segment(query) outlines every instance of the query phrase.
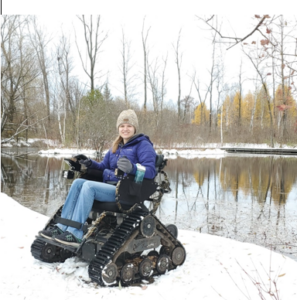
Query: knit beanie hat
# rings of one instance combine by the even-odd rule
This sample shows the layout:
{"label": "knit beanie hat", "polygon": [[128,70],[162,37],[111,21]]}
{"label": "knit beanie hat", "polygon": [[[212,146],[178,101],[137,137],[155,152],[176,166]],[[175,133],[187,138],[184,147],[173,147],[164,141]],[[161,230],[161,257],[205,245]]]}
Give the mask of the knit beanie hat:
{"label": "knit beanie hat", "polygon": [[117,124],[116,125],[117,129],[122,124],[129,124],[135,127],[135,132],[137,132],[138,128],[138,119],[136,114],[134,110],[130,109],[129,109],[121,112],[117,120]]}

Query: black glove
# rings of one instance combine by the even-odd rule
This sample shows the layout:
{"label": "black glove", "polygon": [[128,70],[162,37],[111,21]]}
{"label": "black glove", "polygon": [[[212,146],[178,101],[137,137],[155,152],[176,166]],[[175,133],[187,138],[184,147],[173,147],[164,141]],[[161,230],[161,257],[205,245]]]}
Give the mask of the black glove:
{"label": "black glove", "polygon": [[77,154],[79,155],[75,155],[74,158],[76,158],[79,163],[83,165],[87,168],[92,164],[91,158],[90,160],[87,156],[86,156],[83,154]]}
{"label": "black glove", "polygon": [[118,168],[124,172],[128,174],[133,170],[133,166],[129,159],[126,157],[122,157],[118,160],[117,164]]}
{"label": "black glove", "polygon": [[84,160],[88,159],[88,157],[83,154],[79,154],[72,157],[77,159],[77,161]]}
{"label": "black glove", "polygon": [[79,160],[79,163],[83,165],[87,168],[90,166],[91,166],[92,162],[92,160],[88,158],[84,160],[83,159]]}
{"label": "black glove", "polygon": [[76,162],[71,159],[64,158],[64,159],[70,167],[70,169],[76,171],[80,171],[81,169],[81,165],[77,162]]}

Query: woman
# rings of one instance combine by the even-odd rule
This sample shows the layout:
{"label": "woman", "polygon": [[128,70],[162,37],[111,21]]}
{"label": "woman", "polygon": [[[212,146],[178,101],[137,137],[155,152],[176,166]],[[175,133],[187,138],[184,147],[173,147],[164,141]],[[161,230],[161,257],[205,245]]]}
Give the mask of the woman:
{"label": "woman", "polygon": [[[118,168],[127,174],[135,175],[137,169],[136,164],[137,162],[146,168],[144,177],[148,179],[153,179],[156,175],[155,163],[156,155],[153,145],[148,136],[141,134],[136,134],[138,127],[138,121],[136,113],[133,110],[129,109],[121,112],[118,118],[116,126],[119,134],[112,147],[105,156],[103,161],[99,163],[90,159],[80,160],[79,162],[90,169],[103,170],[103,182],[97,182],[84,179],[76,179],[73,183],[68,194],[62,210],[61,217],[84,224],[87,219],[92,208],[94,200],[105,202],[115,202],[115,194],[116,186],[105,183],[109,181],[119,181],[115,174],[115,169]],[[83,234],[82,230],[60,224],[57,224],[54,228],[46,230],[40,231],[39,234],[44,237],[50,239],[54,239],[58,242],[76,247],[78,247],[82,240]]]}

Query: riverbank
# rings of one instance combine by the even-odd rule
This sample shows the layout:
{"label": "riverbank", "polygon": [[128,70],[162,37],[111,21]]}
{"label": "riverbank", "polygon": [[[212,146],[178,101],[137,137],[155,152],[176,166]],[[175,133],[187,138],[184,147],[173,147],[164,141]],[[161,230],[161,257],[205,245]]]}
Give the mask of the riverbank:
{"label": "riverbank", "polygon": [[[157,145],[154,146],[157,152],[172,157],[178,156],[191,158],[197,156],[214,157],[219,158],[231,152],[234,153],[268,154],[275,154],[279,155],[291,152],[295,155],[295,151],[297,154],[297,145],[285,145],[275,144],[274,148],[269,147],[267,144],[259,144],[227,143],[223,144],[219,143],[201,143],[196,145],[186,144],[173,144],[169,147],[164,147]],[[85,148],[80,149],[72,147],[64,147],[57,141],[41,139],[30,139],[26,142],[20,139],[18,142],[14,141],[1,145],[1,151],[13,155],[12,147],[16,147],[27,148],[38,145],[37,151],[39,155],[53,156],[67,156],[82,153],[91,157],[97,157],[98,155],[97,151],[93,149]],[[104,149],[103,156],[107,151],[109,149]]]}

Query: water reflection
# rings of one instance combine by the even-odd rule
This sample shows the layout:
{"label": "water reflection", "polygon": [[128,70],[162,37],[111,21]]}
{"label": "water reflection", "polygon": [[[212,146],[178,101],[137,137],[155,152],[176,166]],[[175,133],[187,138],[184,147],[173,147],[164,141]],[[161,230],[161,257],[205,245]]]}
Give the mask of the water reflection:
{"label": "water reflection", "polygon": [[[169,160],[166,170],[171,183],[172,192],[164,196],[157,214],[164,223],[174,222],[182,229],[189,229],[265,246],[297,258],[297,240],[296,236],[297,224],[297,158],[273,156],[266,157],[228,156],[220,159],[197,158],[191,159],[178,158]],[[7,194],[25,206],[40,213],[51,216],[64,200],[72,181],[61,178],[61,171],[65,166],[61,158],[53,157],[44,157],[27,154],[14,157],[2,155],[1,168],[1,191]]]}
{"label": "water reflection", "polygon": [[64,200],[71,183],[66,181],[61,178],[62,159],[53,157],[42,157],[34,155],[25,154],[15,157],[1,155],[1,170],[2,174],[1,181],[1,191],[13,198],[26,207],[43,214],[50,216]]}
{"label": "water reflection", "polygon": [[297,224],[297,159],[290,157],[278,157],[274,156],[266,157],[229,156],[221,159],[213,159],[199,158],[188,160],[180,158],[174,160],[170,160],[166,169],[170,179],[172,189],[172,193],[166,196],[159,211],[159,216],[169,222],[175,221],[179,227],[222,236],[246,242],[250,242],[276,250],[293,257],[297,259],[297,240],[296,236]]}

